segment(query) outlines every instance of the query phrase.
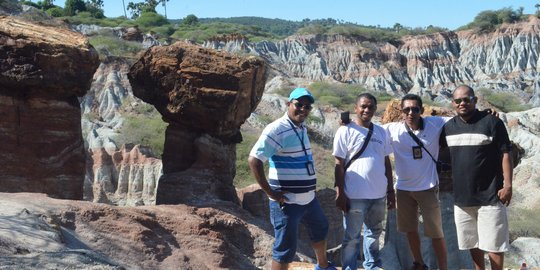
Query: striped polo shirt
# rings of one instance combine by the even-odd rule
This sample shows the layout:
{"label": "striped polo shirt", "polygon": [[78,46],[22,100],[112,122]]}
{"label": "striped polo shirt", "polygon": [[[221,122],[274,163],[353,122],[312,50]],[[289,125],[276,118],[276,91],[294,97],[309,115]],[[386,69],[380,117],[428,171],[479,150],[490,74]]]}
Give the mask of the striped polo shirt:
{"label": "striped polo shirt", "polygon": [[[307,167],[307,161],[314,165],[311,148],[306,128],[303,124],[299,127],[294,125],[286,113],[284,116],[278,119],[267,126],[250,152],[250,156],[254,157],[264,162],[268,159],[269,165],[269,169],[268,182],[273,190],[288,191],[285,195],[288,199],[288,203],[292,203],[304,205],[312,201],[314,197],[314,191],[316,187],[316,174],[309,175]],[[303,141],[304,147],[302,147],[301,139]]]}

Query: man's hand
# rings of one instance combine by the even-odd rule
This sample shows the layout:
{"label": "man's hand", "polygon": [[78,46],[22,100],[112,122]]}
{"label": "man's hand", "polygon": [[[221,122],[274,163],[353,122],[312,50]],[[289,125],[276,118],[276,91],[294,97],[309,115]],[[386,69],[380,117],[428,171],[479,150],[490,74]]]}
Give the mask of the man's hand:
{"label": "man's hand", "polygon": [[512,196],[512,187],[504,187],[498,191],[498,196],[500,200],[505,206],[509,206]]}
{"label": "man's hand", "polygon": [[350,207],[350,203],[349,199],[344,193],[340,194],[339,190],[336,195],[336,206],[342,210],[343,212],[348,213]]}
{"label": "man's hand", "polygon": [[394,209],[396,204],[395,192],[393,191],[387,193],[387,208],[390,209]]}
{"label": "man's hand", "polygon": [[280,204],[288,201],[287,197],[284,195],[289,192],[284,191],[280,191],[272,190],[271,191],[267,193],[268,197],[280,203]]}

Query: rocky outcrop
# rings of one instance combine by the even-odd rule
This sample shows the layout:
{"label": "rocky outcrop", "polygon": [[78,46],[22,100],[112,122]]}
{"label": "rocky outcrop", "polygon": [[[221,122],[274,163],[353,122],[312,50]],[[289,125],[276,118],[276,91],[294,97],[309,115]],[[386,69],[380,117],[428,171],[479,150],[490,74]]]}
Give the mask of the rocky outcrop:
{"label": "rocky outcrop", "polygon": [[157,159],[148,147],[133,144],[123,145],[118,131],[124,123],[122,112],[127,115],[135,114],[137,107],[144,106],[141,100],[133,96],[127,75],[130,64],[125,59],[109,57],[102,62],[94,75],[94,79],[91,87],[87,94],[80,100],[82,113],[82,126],[87,152],[87,166],[85,186],[85,199],[97,202],[110,203],[118,205],[146,205],[155,203],[155,187],[160,176],[162,167],[161,160]]}
{"label": "rocky outcrop", "polygon": [[85,37],[70,30],[29,23],[12,17],[0,17],[0,114],[3,120],[0,124],[0,140],[3,142],[0,147],[0,176],[2,180],[0,191],[9,192],[41,192],[57,198],[76,199],[83,199],[84,166],[85,162],[81,129],[81,115],[77,97],[84,95],[89,88],[93,74],[98,65],[98,56]]}
{"label": "rocky outcrop", "polygon": [[293,36],[277,42],[264,41],[256,43],[249,42],[244,39],[230,40],[209,40],[204,45],[213,48],[259,55],[278,71],[277,74],[289,78],[303,78],[311,81],[324,80],[337,82],[361,84],[367,88],[399,95],[410,92],[441,100],[448,100],[450,93],[458,84],[469,84],[476,88],[484,87],[494,91],[514,93],[523,100],[535,106],[540,106],[540,85],[539,81],[540,59],[538,55],[540,48],[540,19],[531,15],[528,20],[520,23],[503,25],[494,33],[478,33],[473,30],[454,32],[443,32],[421,36],[406,36],[395,42],[373,42],[361,37],[325,36],[314,35],[304,36]]}
{"label": "rocky outcrop", "polygon": [[163,175],[159,181],[156,203],[184,203],[192,201],[206,201],[214,199],[237,201],[236,193],[232,183],[235,173],[235,144],[241,140],[240,126],[256,107],[261,98],[265,82],[265,66],[263,61],[253,57],[243,58],[230,54],[207,49],[181,42],[165,47],[151,47],[131,68],[129,77],[135,96],[155,106],[169,125],[167,129],[163,157]]}
{"label": "rocky outcrop", "polygon": [[273,236],[261,229],[260,222],[231,202],[222,202],[210,203],[196,207],[184,205],[171,205],[128,207],[121,207],[78,201],[52,199],[40,194],[19,193],[9,194],[0,195],[0,263],[3,268],[14,269],[18,268],[61,269],[194,269],[209,270],[220,269],[268,269]]}
{"label": "rocky outcrop", "polygon": [[92,163],[92,167],[87,177],[92,178],[92,194],[94,202],[106,203],[118,205],[136,206],[137,205],[151,205],[155,204],[155,193],[158,180],[161,175],[161,160],[154,158],[149,148],[138,145],[129,144],[123,146],[120,150],[115,151],[110,154],[104,148],[90,149],[90,156]]}
{"label": "rocky outcrop", "polygon": [[501,115],[501,119],[507,124],[510,139],[520,145],[524,151],[521,161],[515,161],[514,178],[513,187],[517,192],[513,195],[512,207],[531,209],[540,205],[540,197],[536,195],[539,186],[540,164],[540,108],[535,108],[522,112],[515,112]]}

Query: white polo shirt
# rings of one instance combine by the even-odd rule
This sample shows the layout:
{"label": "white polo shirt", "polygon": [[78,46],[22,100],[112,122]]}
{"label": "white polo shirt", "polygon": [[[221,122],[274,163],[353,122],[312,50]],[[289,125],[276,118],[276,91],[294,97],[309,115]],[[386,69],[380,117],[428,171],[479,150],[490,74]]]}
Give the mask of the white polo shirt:
{"label": "white polo shirt", "polygon": [[[386,196],[388,182],[385,173],[385,156],[388,156],[391,152],[390,142],[385,130],[381,126],[374,124],[373,134],[368,145],[360,157],[353,161],[345,174],[345,192],[347,196],[352,199],[378,199]],[[339,127],[335,135],[333,145],[333,156],[345,159],[346,164],[360,149],[365,142],[365,139],[368,133],[368,128],[365,128],[353,122],[345,126]]]}
{"label": "white polo shirt", "polygon": [[[387,131],[390,139],[395,159],[395,172],[397,179],[396,188],[400,190],[413,191],[419,191],[426,190],[438,185],[439,181],[435,163],[426,151],[422,148],[422,159],[414,159],[412,148],[418,145],[408,133],[403,122],[394,122],[383,125]],[[424,126],[422,130],[412,131],[420,140],[435,159],[437,159],[439,154],[439,138],[445,123],[452,118],[448,117],[429,116],[423,118]]]}

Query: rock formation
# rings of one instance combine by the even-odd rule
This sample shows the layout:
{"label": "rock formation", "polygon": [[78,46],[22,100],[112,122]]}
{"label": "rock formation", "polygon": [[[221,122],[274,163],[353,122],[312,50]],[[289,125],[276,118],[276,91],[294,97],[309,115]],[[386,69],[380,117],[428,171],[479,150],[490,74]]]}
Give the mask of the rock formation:
{"label": "rock formation", "polygon": [[171,205],[128,207],[122,207],[79,201],[61,200],[49,198],[41,194],[18,193],[0,195],[0,265],[5,269],[82,269],[86,270],[105,269],[109,270],[132,269],[199,269],[203,270],[226,269],[241,269],[245,270],[268,269],[269,258],[273,237],[260,228],[260,222],[231,202],[210,203],[204,207],[196,207],[184,205]]}
{"label": "rock formation", "polygon": [[293,36],[277,42],[265,41],[255,43],[249,42],[242,38],[235,40],[210,40],[205,43],[206,47],[259,55],[277,70],[277,74],[287,78],[300,78],[311,81],[323,80],[346,83],[358,83],[369,89],[388,92],[399,95],[411,92],[447,101],[450,91],[460,84],[469,84],[476,88],[482,87],[498,92],[510,92],[535,106],[540,105],[540,85],[539,81],[540,21],[536,16],[529,16],[528,21],[512,24],[505,24],[493,33],[478,33],[473,30],[454,32],[443,32],[420,36],[406,36],[395,42],[373,42],[361,37],[327,36],[316,35],[302,36]]}
{"label": "rock formation", "polygon": [[260,101],[265,83],[265,66],[263,61],[253,57],[243,58],[224,52],[223,53],[181,42],[165,47],[152,47],[131,67],[129,77],[135,96],[155,106],[169,126],[167,127],[163,157],[163,175],[159,181],[156,204],[183,203],[216,199],[231,201],[237,201],[236,193],[232,183],[235,173],[235,144],[241,140],[239,128]]}
{"label": "rock formation", "polygon": [[0,177],[2,181],[0,191],[9,192],[41,192],[57,198],[83,199],[84,168],[85,160],[81,130],[81,115],[77,97],[83,96],[89,88],[93,74],[98,65],[98,55],[84,36],[66,29],[30,23],[11,17],[0,16],[0,114],[3,119],[0,123],[0,139],[2,143],[0,147]]}

